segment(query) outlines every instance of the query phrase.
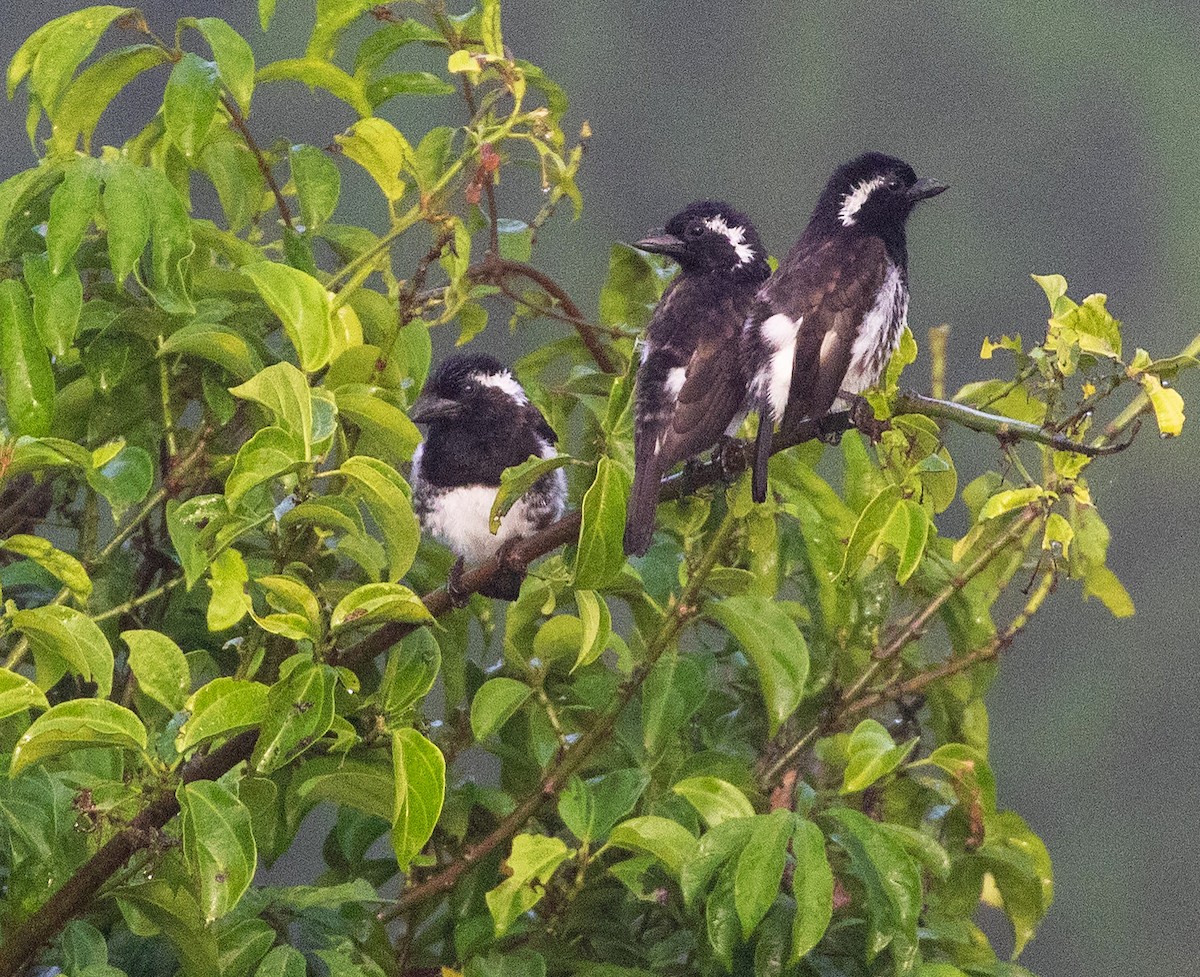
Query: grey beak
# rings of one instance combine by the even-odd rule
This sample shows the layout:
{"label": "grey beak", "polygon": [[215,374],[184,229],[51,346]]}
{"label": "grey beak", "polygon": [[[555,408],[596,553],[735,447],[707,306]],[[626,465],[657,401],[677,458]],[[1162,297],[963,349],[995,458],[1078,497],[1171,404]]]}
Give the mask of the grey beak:
{"label": "grey beak", "polygon": [[411,406],[408,411],[409,419],[416,423],[426,424],[439,420],[449,419],[459,416],[462,410],[462,405],[453,400],[433,396],[421,395]]}
{"label": "grey beak", "polygon": [[911,186],[907,194],[910,201],[915,202],[932,197],[948,189],[948,184],[932,178],[921,178]]}
{"label": "grey beak", "polygon": [[637,241],[634,246],[641,250],[664,255],[678,260],[684,252],[685,246],[684,241],[677,236],[664,232],[660,232]]}

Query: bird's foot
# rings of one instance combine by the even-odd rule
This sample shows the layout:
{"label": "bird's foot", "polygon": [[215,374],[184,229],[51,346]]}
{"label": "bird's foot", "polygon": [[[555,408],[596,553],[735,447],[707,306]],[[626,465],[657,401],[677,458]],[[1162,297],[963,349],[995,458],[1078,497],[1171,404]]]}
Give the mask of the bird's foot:
{"label": "bird's foot", "polygon": [[713,461],[719,466],[722,478],[727,484],[734,481],[747,469],[749,462],[745,443],[739,439],[724,434],[713,451]]}
{"label": "bird's foot", "polygon": [[449,572],[446,584],[446,591],[452,606],[456,608],[464,608],[469,602],[472,592],[463,586],[462,580],[465,570],[465,562],[462,557],[458,557]]}
{"label": "bird's foot", "polygon": [[855,394],[847,396],[852,423],[855,429],[863,433],[874,443],[878,443],[881,439],[883,432],[891,428],[889,420],[881,420],[876,417],[870,404],[862,395]]}

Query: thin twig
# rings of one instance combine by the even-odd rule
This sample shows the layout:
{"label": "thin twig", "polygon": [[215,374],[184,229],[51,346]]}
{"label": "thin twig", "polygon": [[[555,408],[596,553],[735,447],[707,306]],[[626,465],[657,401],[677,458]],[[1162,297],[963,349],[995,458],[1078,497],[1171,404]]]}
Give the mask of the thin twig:
{"label": "thin twig", "polygon": [[258,168],[274,198],[282,220],[289,230],[295,231],[292,212],[272,171],[271,167],[249,128],[246,120],[236,102],[227,94],[222,92],[220,97],[221,103],[229,115],[233,124],[241,135],[255,159]]}

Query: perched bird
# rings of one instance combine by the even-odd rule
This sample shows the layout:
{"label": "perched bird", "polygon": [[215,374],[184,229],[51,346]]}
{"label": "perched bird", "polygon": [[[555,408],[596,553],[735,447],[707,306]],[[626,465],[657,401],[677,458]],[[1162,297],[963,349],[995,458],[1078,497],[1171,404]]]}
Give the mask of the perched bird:
{"label": "perched bird", "polygon": [[[540,530],[563,515],[567,492],[565,475],[560,468],[539,478],[502,519],[497,534],[490,533],[489,517],[503,471],[534,456],[553,457],[556,453],[556,434],[509,370],[489,355],[457,355],[447,358],[430,377],[408,414],[414,422],[428,426],[428,433],[414,455],[412,466],[413,506],[424,530],[449,547],[458,557],[447,588],[457,602],[463,598],[454,592],[465,562],[481,563],[510,543]],[[507,600],[516,599],[524,572],[503,566],[481,593]]]}
{"label": "perched bird", "polygon": [[636,242],[639,249],[668,256],[679,264],[680,272],[664,293],[644,336],[635,400],[635,473],[627,511],[624,547],[627,554],[645,554],[652,538],[661,476],[677,463],[702,453],[739,425],[746,409],[747,381],[740,354],[741,331],[756,292],[769,275],[765,250],[750,220],[723,202],[703,201],[693,203],[669,221],[664,231]]}
{"label": "perched bird", "polygon": [[912,167],[897,158],[869,152],[839,167],[824,188],[804,233],[760,292],[744,332],[744,355],[751,378],[751,395],[760,410],[753,487],[755,500],[764,500],[773,422],[779,423],[782,435],[792,434],[803,419],[824,416],[842,394],[854,395],[878,382],[906,326],[908,303],[906,221],[916,203],[946,190],[946,184],[928,178],[918,179]]}

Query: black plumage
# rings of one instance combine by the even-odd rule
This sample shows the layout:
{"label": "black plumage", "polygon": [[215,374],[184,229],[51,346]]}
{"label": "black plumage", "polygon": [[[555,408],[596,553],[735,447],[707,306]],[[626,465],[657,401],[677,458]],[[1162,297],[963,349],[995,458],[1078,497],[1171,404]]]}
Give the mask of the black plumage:
{"label": "black plumage", "polygon": [[918,179],[911,166],[901,160],[878,153],[867,153],[839,167],[825,186],[803,235],[760,291],[744,333],[744,355],[751,378],[751,393],[760,413],[754,472],[754,497],[761,502],[765,497],[768,459],[774,422],[785,436],[793,434],[801,421],[826,414],[842,394],[856,394],[878,382],[907,322],[908,292],[906,221],[916,203],[945,190],[947,185],[931,179]]}
{"label": "black plumage", "polygon": [[[556,455],[556,434],[509,370],[491,356],[459,354],[446,359],[430,377],[408,415],[417,423],[428,425],[428,433],[412,459],[413,506],[424,530],[448,546],[459,558],[451,583],[460,575],[464,562],[481,563],[508,543],[538,531],[561,516],[566,502],[566,480],[561,468],[538,479],[503,518],[496,534],[490,533],[489,515],[503,471],[533,456],[550,457]],[[502,567],[482,594],[511,600],[517,597],[523,573]]]}
{"label": "black plumage", "polygon": [[703,201],[693,203],[669,221],[664,231],[637,242],[640,249],[666,255],[678,262],[681,270],[662,296],[644,336],[635,401],[635,473],[628,507],[624,543],[626,554],[645,554],[653,535],[660,480],[671,467],[714,446],[731,426],[736,427],[746,407],[747,375],[742,366],[740,348],[742,328],[757,290],[769,274],[765,250],[750,219],[723,202]]}

